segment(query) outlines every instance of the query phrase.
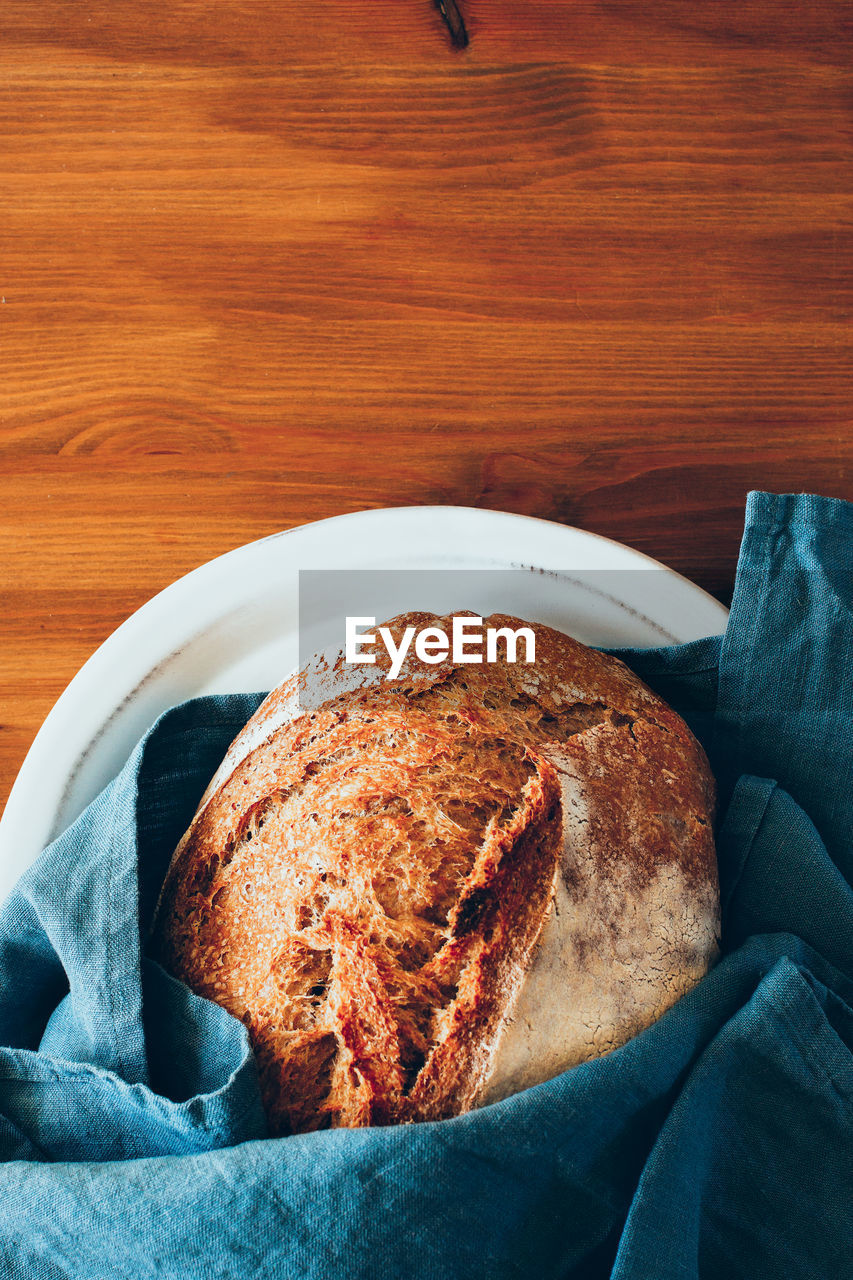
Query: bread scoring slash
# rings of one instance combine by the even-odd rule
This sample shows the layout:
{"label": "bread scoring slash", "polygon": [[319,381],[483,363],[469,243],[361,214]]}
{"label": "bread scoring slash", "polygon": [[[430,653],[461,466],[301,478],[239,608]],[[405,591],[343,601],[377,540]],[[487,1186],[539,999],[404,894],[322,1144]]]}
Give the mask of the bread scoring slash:
{"label": "bread scoring slash", "polygon": [[[535,626],[536,662],[425,666],[409,659],[394,681],[384,669],[318,661],[273,691],[234,742],[174,855],[159,902],[152,951],[173,974],[244,1021],[255,1051],[271,1133],[286,1134],[320,1128],[441,1119],[500,1099],[619,1046],[656,1020],[706,973],[718,953],[719,899],[713,834],[714,782],[704,753],[680,717],[620,662],[549,628],[494,614],[489,626]],[[409,625],[446,627],[448,619],[414,612],[387,623],[397,636]],[[310,708],[303,696],[307,679],[314,694]]]}

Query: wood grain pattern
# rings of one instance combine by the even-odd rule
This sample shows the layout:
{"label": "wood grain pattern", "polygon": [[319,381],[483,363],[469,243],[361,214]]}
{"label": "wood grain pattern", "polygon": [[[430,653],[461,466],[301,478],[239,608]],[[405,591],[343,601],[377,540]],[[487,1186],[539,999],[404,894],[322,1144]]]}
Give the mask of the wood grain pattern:
{"label": "wood grain pattern", "polygon": [[470,46],[455,50],[433,0],[399,0],[381,7],[331,0],[319,8],[246,0],[182,0],[175,4],[11,0],[0,33],[0,481],[3,576],[0,582],[0,805],[43,715],[91,651],[139,604],[189,569],[243,542],[312,519],[367,507],[448,502],[540,514],[623,540],[667,562],[724,598],[730,590],[747,489],[810,490],[853,499],[850,416],[851,212],[851,23],[846,3],[720,3],[462,0]]}

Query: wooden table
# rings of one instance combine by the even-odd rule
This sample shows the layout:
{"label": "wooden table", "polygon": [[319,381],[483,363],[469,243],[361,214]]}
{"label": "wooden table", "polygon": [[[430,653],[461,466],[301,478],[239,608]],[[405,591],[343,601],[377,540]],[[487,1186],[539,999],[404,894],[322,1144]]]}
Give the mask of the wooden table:
{"label": "wooden table", "polygon": [[455,49],[431,0],[280,2],[221,0],[5,0],[0,41],[2,179],[0,281],[0,493],[2,500],[0,804],[48,708],[93,649],[139,604],[191,568],[250,539],[330,514],[385,505],[456,503],[536,514],[618,538],[665,561],[724,598],[730,592],[747,489],[810,490],[853,499],[850,417],[850,19],[845,1],[696,0],[461,0],[471,44]]}

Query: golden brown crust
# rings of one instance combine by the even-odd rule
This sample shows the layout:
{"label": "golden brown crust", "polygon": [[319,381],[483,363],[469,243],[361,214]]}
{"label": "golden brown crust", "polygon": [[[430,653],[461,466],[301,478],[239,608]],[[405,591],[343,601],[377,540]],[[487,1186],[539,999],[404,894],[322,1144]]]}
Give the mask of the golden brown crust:
{"label": "golden brown crust", "polygon": [[[703,753],[681,720],[620,662],[537,625],[535,667],[504,662],[471,666],[405,664],[397,681],[384,680],[387,663],[366,669],[317,668],[312,710],[293,679],[273,692],[239,736],[173,860],[158,910],[154,943],[157,957],[196,991],[218,1001],[246,1023],[256,1051],[271,1128],[281,1134],[319,1127],[440,1118],[489,1099],[499,1078],[527,1083],[542,1053],[524,1000],[545,981],[546,1000],[570,1008],[563,958],[557,985],[547,977],[557,951],[591,974],[613,942],[591,902],[593,883],[638,898],[662,891],[667,947],[662,984],[637,1004],[629,975],[644,981],[642,927],[630,943],[625,983],[614,989],[600,1027],[556,1067],[632,1035],[702,974],[712,958],[716,911],[716,868],[711,831],[714,784]],[[391,622],[392,630],[446,623],[429,614],[407,614]],[[554,921],[557,900],[571,904],[574,926]],[[595,959],[584,953],[584,926],[595,940]],[[486,624],[517,627],[520,620],[495,615]],[[698,903],[699,925],[688,919]]]}

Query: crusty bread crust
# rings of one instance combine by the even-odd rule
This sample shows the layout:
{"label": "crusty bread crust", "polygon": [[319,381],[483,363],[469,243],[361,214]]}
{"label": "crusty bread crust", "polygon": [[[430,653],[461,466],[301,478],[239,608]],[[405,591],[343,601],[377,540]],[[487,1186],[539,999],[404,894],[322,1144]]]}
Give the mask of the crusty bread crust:
{"label": "crusty bread crust", "polygon": [[[272,1132],[441,1118],[499,1098],[622,1043],[655,1020],[705,973],[716,955],[719,907],[712,825],[715,786],[704,754],[682,720],[621,663],[544,626],[536,626],[536,662],[454,666],[450,658],[430,668],[408,659],[396,681],[385,680],[387,661],[365,668],[319,662],[273,691],[233,744],[172,861],[158,906],[153,951],[172,972],[246,1022],[256,1053]],[[388,624],[398,637],[406,626],[450,626],[447,619],[407,613]],[[518,627],[520,620],[493,614],[486,625]]]}

